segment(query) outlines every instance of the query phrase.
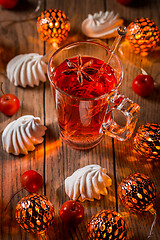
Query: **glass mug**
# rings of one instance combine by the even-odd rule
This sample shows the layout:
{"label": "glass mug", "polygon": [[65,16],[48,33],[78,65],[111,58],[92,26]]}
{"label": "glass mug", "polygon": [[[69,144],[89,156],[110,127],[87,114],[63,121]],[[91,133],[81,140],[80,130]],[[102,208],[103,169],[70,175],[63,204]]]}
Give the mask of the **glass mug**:
{"label": "glass mug", "polygon": [[55,71],[58,66],[67,59],[73,58],[79,56],[87,56],[105,61],[107,57],[111,53],[109,48],[100,43],[91,41],[82,41],[69,44],[57,50],[51,57],[48,64],[48,75],[50,82],[51,88],[55,102],[61,138],[72,147],[78,149],[89,149],[94,147],[101,141],[104,134],[108,135],[121,141],[125,141],[132,135],[137,121],[140,109],[139,105],[138,105],[126,97],[119,94],[118,91],[122,81],[123,73],[122,65],[118,57],[114,53],[111,58],[109,64],[114,70],[116,78],[116,86],[108,92],[98,97],[84,98],[83,96],[79,97],[71,95],[59,88],[57,83],[55,80]]}

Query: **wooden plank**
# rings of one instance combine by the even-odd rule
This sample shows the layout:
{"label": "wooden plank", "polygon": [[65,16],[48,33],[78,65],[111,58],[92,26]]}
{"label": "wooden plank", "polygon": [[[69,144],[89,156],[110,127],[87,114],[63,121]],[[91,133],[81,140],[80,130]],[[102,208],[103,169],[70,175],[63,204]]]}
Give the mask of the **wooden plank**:
{"label": "wooden plank", "polygon": [[[46,124],[50,130],[47,134],[46,139],[46,194],[53,203],[54,203],[56,215],[55,226],[53,230],[50,234],[52,237],[54,233],[54,238],[58,240],[63,239],[87,239],[86,230],[87,232],[87,223],[91,216],[99,210],[107,208],[116,210],[115,194],[114,171],[113,161],[112,142],[111,138],[107,137],[104,137],[103,141],[95,148],[89,151],[81,151],[72,149],[60,140],[57,131],[55,111],[53,100],[49,87],[46,83],[45,97],[46,109]],[[105,198],[103,198],[99,201],[90,202],[86,200],[83,204],[85,211],[85,217],[83,222],[76,228],[69,229],[64,225],[62,223],[59,217],[59,211],[63,203],[69,199],[65,192],[64,182],[65,178],[69,176],[76,170],[89,164],[98,164],[108,169],[108,173],[113,180],[113,185],[109,191],[109,195]],[[87,39],[81,32],[81,22],[87,17],[89,13],[94,13],[104,9],[104,5],[103,1],[90,0],[85,3],[79,3],[75,0],[70,1],[54,1],[54,8],[63,10],[69,18],[71,23],[71,32],[65,43],[80,40]],[[53,2],[48,0],[46,6],[47,9],[53,7]],[[47,53],[51,47],[47,45]]]}
{"label": "wooden plank", "polygon": [[[23,5],[19,4],[14,10],[10,10],[0,9],[0,20],[14,20],[15,22],[10,21],[1,23],[0,28],[1,35],[0,42],[1,55],[0,66],[0,71],[5,73],[7,64],[10,59],[19,54],[35,52],[36,53],[43,54],[44,45],[39,38],[36,28],[36,19],[29,21],[22,21],[22,20],[31,16],[35,18],[35,15],[29,15],[33,13],[36,6],[36,1],[28,1],[28,5],[23,2]],[[44,148],[43,144],[37,146],[35,151],[25,156],[16,156],[7,153],[2,150],[2,142],[0,139],[1,152],[0,157],[1,185],[0,183],[1,205],[2,209],[4,208],[12,195],[14,193],[20,188],[21,188],[20,177],[26,170],[32,169],[38,171],[43,175],[44,152]],[[3,83],[4,92],[14,94],[20,99],[20,108],[18,112],[10,118],[0,113],[0,120],[1,118],[0,129],[1,133],[8,123],[24,115],[29,114],[40,117],[43,124],[43,84],[41,83],[39,87],[32,88],[28,87],[26,88],[16,87],[10,83],[8,79],[2,75],[1,80]],[[24,190],[15,196],[8,208],[6,213],[1,216],[1,232],[0,239],[17,239],[33,239],[33,236],[21,230],[15,220],[15,209],[17,202],[29,193]],[[43,192],[43,187],[40,192]]]}
{"label": "wooden plank", "polygon": [[[121,93],[127,96],[131,99],[138,103],[141,107],[141,111],[138,123],[136,129],[143,124],[150,122],[159,123],[160,121],[159,108],[160,110],[160,96],[158,87],[155,89],[153,94],[147,98],[143,98],[135,94],[132,89],[132,82],[135,77],[140,73],[140,63],[142,58],[142,66],[154,79],[159,85],[159,75],[160,71],[158,66],[160,62],[159,57],[159,49],[158,51],[154,51],[144,58],[131,52],[125,52],[123,57],[119,54],[122,61],[124,69],[124,79],[121,88]],[[129,174],[138,172],[143,173],[151,178],[154,182],[156,186],[157,190],[157,198],[154,205],[157,212],[159,208],[159,178],[160,172],[158,166],[158,162],[152,162],[140,161],[136,159],[132,151],[133,147],[133,137],[135,136],[136,130],[132,138],[124,143],[115,140],[115,150],[116,172],[117,182],[120,183],[122,179],[128,176]],[[132,21],[137,18],[144,17],[150,17],[158,26],[159,22],[158,1],[140,1],[134,4],[133,2],[130,6],[123,6],[115,1],[107,0],[107,6],[108,10],[113,10],[119,13],[121,17],[125,19],[127,25]],[[128,227],[128,239],[146,239],[153,220],[153,216],[148,212],[141,214],[131,214],[131,212],[122,206],[120,200],[118,200],[118,209],[119,211],[125,219]],[[158,219],[151,239],[158,239],[160,231],[159,226],[159,217]]]}

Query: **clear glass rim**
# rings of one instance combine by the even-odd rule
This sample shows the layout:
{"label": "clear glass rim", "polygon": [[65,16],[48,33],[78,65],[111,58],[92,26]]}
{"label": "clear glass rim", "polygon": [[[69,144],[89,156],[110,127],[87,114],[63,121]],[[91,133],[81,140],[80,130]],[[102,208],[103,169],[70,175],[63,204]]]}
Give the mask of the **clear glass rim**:
{"label": "clear glass rim", "polygon": [[93,41],[77,41],[65,45],[61,47],[53,53],[49,60],[48,64],[47,71],[48,78],[50,82],[58,91],[67,96],[76,100],[84,100],[82,101],[96,100],[107,97],[110,93],[116,91],[117,88],[121,85],[123,74],[123,69],[122,64],[118,57],[114,52],[113,54],[115,58],[116,56],[116,58],[119,63],[121,70],[121,75],[117,84],[111,91],[100,96],[91,98],[86,98],[74,96],[67,93],[62,90],[55,84],[54,83],[51,79],[50,74],[50,65],[53,57],[63,50],[64,48],[74,46],[78,44],[83,44],[85,43],[90,44],[95,44],[100,46],[106,49],[106,50],[111,52],[111,50],[106,46],[101,43]]}

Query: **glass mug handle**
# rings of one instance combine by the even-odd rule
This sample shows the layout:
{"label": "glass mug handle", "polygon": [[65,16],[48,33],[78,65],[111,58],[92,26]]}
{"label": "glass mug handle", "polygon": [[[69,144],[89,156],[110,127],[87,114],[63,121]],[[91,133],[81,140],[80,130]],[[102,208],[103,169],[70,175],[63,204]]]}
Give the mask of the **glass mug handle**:
{"label": "glass mug handle", "polygon": [[[103,123],[101,128],[101,132],[102,132],[109,136],[118,139],[116,140],[124,141],[131,137],[132,134],[134,130],[136,123],[137,122],[140,110],[140,106],[131,100],[124,96],[117,93],[110,101],[110,102],[106,111],[105,119]],[[119,120],[117,117],[119,114]],[[122,117],[125,121],[123,119],[123,124],[122,121]],[[123,113],[123,118],[122,116]]]}

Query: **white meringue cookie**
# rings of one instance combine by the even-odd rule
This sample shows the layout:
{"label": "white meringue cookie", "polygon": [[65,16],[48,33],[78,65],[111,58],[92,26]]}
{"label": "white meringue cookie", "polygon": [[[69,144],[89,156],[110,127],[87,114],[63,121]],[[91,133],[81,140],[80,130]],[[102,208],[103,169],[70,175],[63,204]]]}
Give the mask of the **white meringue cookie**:
{"label": "white meringue cookie", "polygon": [[112,183],[112,179],[105,173],[107,173],[107,169],[103,168],[98,165],[88,165],[75,171],[71,176],[66,178],[65,181],[65,191],[68,196],[75,201],[78,197],[78,200],[84,202],[82,201],[88,200],[93,201],[94,199],[98,199],[98,201],[101,197],[101,195],[107,195],[107,187],[111,186]]}
{"label": "white meringue cookie", "polygon": [[46,77],[45,75],[47,72],[47,64],[44,62],[43,57],[45,56],[34,53],[30,53],[28,54],[24,54],[18,55],[12,59],[11,59],[7,65],[7,70],[6,68],[7,74],[7,76],[12,83],[16,86],[21,86],[25,88],[27,85],[31,87],[35,86],[34,85],[38,86],[40,81],[44,82],[46,81]]}
{"label": "white meringue cookie", "polygon": [[108,11],[104,12],[100,11],[99,13],[94,13],[94,15],[89,14],[87,19],[85,19],[82,23],[82,31],[86,36],[94,38],[108,38],[115,37],[117,34],[117,29],[118,27],[123,25],[123,20],[121,19],[119,19],[119,14],[114,15],[113,11],[109,12]]}
{"label": "white meringue cookie", "polygon": [[15,155],[24,154],[28,154],[28,151],[33,151],[35,148],[34,144],[35,145],[42,143],[44,139],[41,137],[45,134],[45,130],[48,129],[43,125],[41,125],[41,122],[39,117],[35,117],[31,115],[25,115],[10,123],[7,126],[4,130],[2,134],[2,140],[3,148],[6,152],[11,153]]}

